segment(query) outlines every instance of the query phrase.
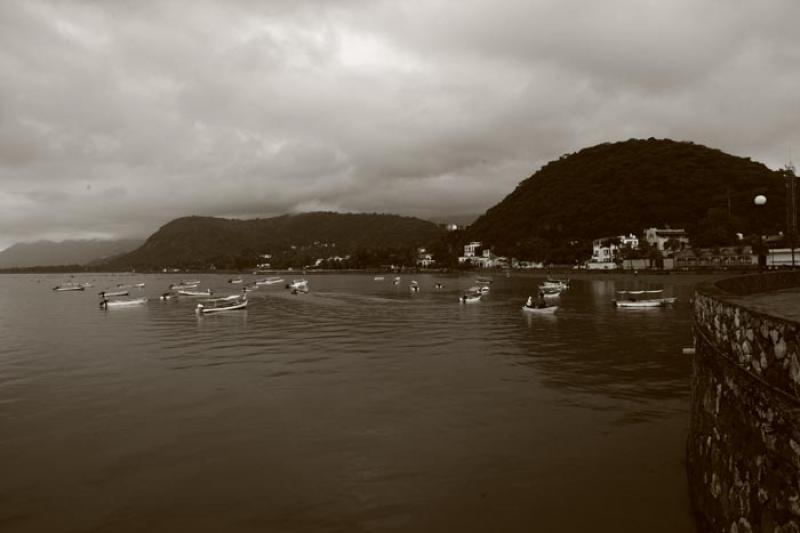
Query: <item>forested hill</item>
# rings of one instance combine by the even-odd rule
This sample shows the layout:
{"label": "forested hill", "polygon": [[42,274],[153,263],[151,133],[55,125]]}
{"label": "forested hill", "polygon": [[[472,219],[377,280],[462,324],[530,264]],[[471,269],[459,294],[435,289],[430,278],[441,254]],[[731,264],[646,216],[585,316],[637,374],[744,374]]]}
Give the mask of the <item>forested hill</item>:
{"label": "forested hill", "polygon": [[259,219],[242,220],[192,216],[176,219],[163,226],[138,249],[109,263],[109,268],[159,269],[165,267],[188,268],[207,268],[211,265],[221,268],[252,268],[259,254],[272,254],[278,266],[301,266],[314,257],[342,256],[362,250],[413,250],[415,246],[427,244],[439,238],[443,230],[436,224],[416,218],[382,214],[345,214],[318,212]]}
{"label": "forested hill", "polygon": [[[468,237],[481,240],[503,252],[519,256],[542,255],[542,250],[560,248],[577,241],[585,242],[594,238],[631,233],[641,234],[644,228],[653,226],[683,228],[704,243],[721,243],[731,239],[736,232],[748,233],[763,221],[764,229],[782,229],[785,219],[785,189],[782,171],[772,171],[762,164],[698,144],[652,139],[600,144],[562,157],[547,164],[534,174],[520,183],[516,189],[497,205],[491,208],[469,228]],[[768,197],[768,204],[761,211],[753,206],[753,197],[760,192]]]}
{"label": "forested hill", "polygon": [[41,266],[66,265],[83,265],[109,258],[135,249],[142,244],[143,239],[119,239],[115,240],[68,240],[60,242],[44,241],[29,243],[18,243],[0,252],[0,268],[23,268]]}

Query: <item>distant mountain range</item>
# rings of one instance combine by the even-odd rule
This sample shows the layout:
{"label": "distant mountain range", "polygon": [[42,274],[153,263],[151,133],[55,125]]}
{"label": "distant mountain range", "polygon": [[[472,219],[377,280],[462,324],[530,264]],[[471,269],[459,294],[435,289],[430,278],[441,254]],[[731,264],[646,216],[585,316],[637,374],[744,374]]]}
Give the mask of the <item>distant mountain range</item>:
{"label": "distant mountain range", "polygon": [[0,268],[22,268],[38,266],[73,265],[85,265],[100,261],[106,261],[114,256],[134,250],[142,244],[143,239],[117,239],[115,240],[67,240],[59,242],[47,241],[41,241],[29,243],[17,243],[0,252]]}
{"label": "distant mountain range", "polygon": [[395,250],[408,249],[437,240],[444,232],[442,226],[416,218],[384,214],[346,214],[318,212],[259,219],[243,220],[193,216],[176,219],[166,224],[148,238],[142,246],[107,263],[108,268],[119,269],[206,268],[212,265],[217,268],[252,268],[260,255],[268,254],[274,257],[261,259],[279,266],[302,266],[315,257],[342,256],[365,250]]}
{"label": "distant mountain range", "polygon": [[[518,185],[516,189],[472,224],[467,231],[467,237],[487,243],[503,254],[554,262],[572,260],[570,248],[584,256],[592,239],[630,233],[640,234],[645,228],[654,226],[686,229],[697,244],[724,244],[733,240],[736,232],[775,231],[785,226],[785,188],[783,171],[772,171],[763,164],[694,143],[652,139],[599,144],[552,161]],[[753,199],[756,194],[765,194],[769,202],[762,208],[753,207]]]}

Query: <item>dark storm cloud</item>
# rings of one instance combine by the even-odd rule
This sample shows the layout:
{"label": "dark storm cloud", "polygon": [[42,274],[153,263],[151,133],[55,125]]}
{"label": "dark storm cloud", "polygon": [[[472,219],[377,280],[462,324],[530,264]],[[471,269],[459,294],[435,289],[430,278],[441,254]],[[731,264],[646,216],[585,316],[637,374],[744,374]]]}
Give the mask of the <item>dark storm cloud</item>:
{"label": "dark storm cloud", "polygon": [[484,211],[549,159],[600,142],[650,136],[692,140],[780,167],[800,141],[795,99],[800,89],[799,5],[794,1],[648,0],[570,1],[246,2],[4,2],[0,4],[0,218],[0,247],[17,240],[45,237],[146,235],[171,218],[188,214],[254,216],[319,209],[396,212],[422,216]]}

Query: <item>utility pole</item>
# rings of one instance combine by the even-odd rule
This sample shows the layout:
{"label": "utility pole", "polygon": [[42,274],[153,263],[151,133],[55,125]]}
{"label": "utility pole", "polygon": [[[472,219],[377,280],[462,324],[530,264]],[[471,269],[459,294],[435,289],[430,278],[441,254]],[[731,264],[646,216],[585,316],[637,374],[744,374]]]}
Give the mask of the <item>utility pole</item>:
{"label": "utility pole", "polygon": [[794,165],[790,162],[785,169],[785,178],[787,198],[786,204],[787,214],[787,220],[786,224],[791,252],[791,259],[792,269],[795,270],[795,245],[797,226],[797,209],[796,178]]}

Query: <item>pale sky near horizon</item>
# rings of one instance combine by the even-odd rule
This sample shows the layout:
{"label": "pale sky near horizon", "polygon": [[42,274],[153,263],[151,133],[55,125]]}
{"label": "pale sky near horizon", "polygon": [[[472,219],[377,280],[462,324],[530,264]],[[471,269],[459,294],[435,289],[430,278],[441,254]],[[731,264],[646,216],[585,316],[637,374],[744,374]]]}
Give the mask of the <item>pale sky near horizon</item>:
{"label": "pale sky near horizon", "polygon": [[652,137],[694,141],[779,168],[800,151],[800,3],[795,0],[481,0],[441,1],[326,0],[123,2],[13,0],[0,2],[0,249],[20,240],[146,236],[174,217],[194,214],[248,218],[314,210],[389,212],[426,217],[484,212],[547,161],[601,142]]}

